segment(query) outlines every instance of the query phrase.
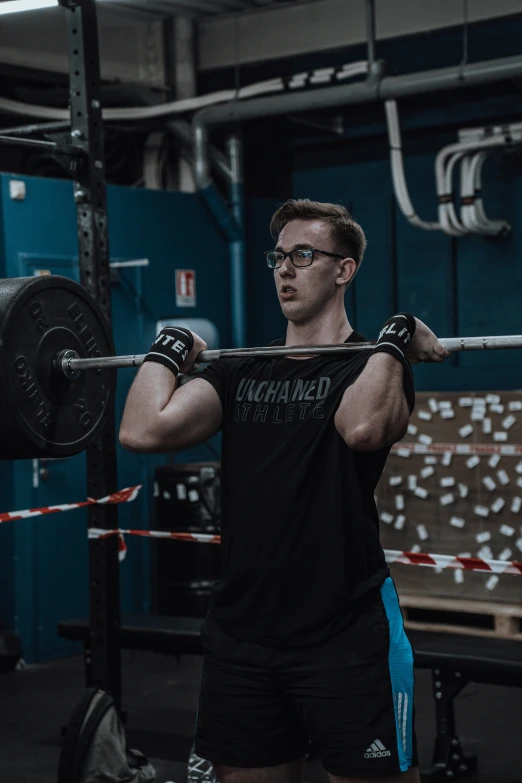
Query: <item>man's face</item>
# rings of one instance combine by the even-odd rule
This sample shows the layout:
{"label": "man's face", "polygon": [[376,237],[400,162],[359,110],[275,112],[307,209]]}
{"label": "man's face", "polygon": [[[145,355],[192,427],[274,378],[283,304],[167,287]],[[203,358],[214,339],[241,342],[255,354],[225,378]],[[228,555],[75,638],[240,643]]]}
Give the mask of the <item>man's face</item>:
{"label": "man's face", "polygon": [[[341,260],[315,253],[312,266],[297,268],[287,257],[280,268],[274,270],[274,278],[283,313],[288,320],[297,323],[305,323],[316,317],[339,292],[339,284],[335,282],[339,277]],[[278,238],[276,249],[285,252],[301,248],[313,248],[338,254],[339,249],[335,247],[330,234],[331,228],[323,220],[295,220],[288,223],[282,230]]]}

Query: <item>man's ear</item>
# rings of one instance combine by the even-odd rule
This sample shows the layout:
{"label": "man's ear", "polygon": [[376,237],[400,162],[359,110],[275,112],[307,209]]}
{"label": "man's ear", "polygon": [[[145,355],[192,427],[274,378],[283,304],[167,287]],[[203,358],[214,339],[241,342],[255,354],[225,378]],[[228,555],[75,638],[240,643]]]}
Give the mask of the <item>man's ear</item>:
{"label": "man's ear", "polygon": [[355,275],[357,270],[357,266],[355,260],[350,257],[342,259],[339,263],[339,273],[336,280],[337,284],[348,287]]}

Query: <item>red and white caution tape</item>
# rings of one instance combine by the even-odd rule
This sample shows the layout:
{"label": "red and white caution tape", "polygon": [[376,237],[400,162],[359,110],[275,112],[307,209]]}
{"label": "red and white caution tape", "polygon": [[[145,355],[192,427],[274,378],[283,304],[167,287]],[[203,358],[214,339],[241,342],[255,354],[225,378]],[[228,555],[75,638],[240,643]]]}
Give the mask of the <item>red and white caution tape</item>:
{"label": "red and white caution tape", "polygon": [[458,557],[451,555],[439,555],[435,554],[406,552],[391,550],[384,550],[387,564],[398,563],[412,565],[417,565],[441,569],[446,568],[485,572],[497,574],[522,574],[522,562],[510,562],[499,560],[488,560],[470,557]]}
{"label": "red and white caution tape", "polygon": [[84,501],[75,503],[56,505],[38,508],[16,511],[0,513],[0,524],[6,522],[59,512],[62,512],[97,504],[115,504],[131,502],[135,500],[142,486],[141,484],[133,487],[120,490],[105,497],[98,499],[89,498]]}
{"label": "red and white caution tape", "polygon": [[[388,564],[396,563],[436,568],[441,570],[446,568],[485,572],[496,574],[522,574],[522,562],[510,562],[498,560],[488,560],[470,557],[456,557],[451,555],[405,552],[397,550],[384,550],[385,557]],[[180,532],[145,530],[106,530],[98,528],[90,528],[88,532],[89,538],[103,538],[113,535],[123,536],[130,535],[152,538],[169,539],[217,544],[221,543],[221,535]]]}
{"label": "red and white caution tape", "polygon": [[393,445],[391,452],[400,456],[409,456],[409,454],[416,454],[421,455],[450,453],[465,456],[477,454],[478,455],[490,455],[497,454],[503,456],[516,456],[522,454],[522,445],[508,444],[500,444],[446,443],[433,443],[429,445],[413,442],[401,442]]}

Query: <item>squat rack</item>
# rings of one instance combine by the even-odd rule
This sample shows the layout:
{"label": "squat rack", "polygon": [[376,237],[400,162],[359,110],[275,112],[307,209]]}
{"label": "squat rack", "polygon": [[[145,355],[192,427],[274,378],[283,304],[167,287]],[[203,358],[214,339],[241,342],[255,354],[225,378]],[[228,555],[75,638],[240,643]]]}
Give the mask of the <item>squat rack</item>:
{"label": "squat rack", "polygon": [[[0,143],[30,148],[52,154],[73,180],[73,192],[77,213],[80,283],[96,301],[111,327],[111,309],[107,211],[98,32],[95,0],[58,0],[65,11],[69,72],[71,126],[65,123],[53,123],[21,127],[0,135]],[[117,709],[121,709],[120,605],[118,537],[110,536],[103,539],[89,539],[89,575],[90,627],[89,658],[86,662],[87,686],[99,688],[112,693]],[[106,425],[96,440],[87,450],[87,492],[90,497],[103,497],[117,491],[116,433],[114,405]],[[112,504],[90,505],[88,512],[88,527],[118,529],[118,507]],[[27,138],[31,133],[44,134],[45,140]]]}

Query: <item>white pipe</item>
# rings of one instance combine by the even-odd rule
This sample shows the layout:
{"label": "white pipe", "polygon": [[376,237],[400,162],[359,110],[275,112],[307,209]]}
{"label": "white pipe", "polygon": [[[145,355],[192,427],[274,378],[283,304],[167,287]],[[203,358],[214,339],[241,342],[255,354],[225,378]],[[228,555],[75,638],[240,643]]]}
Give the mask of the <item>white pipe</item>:
{"label": "white pipe", "polygon": [[[466,227],[460,222],[455,211],[454,201],[453,178],[454,169],[458,161],[460,161],[464,153],[456,152],[450,157],[445,169],[444,180],[445,184],[443,193],[437,193],[439,200],[439,219],[442,227],[446,234],[453,236],[462,236],[468,233]],[[444,202],[439,199],[446,199]]]}
{"label": "white pipe", "polygon": [[[285,82],[280,76],[269,80],[253,83],[237,90],[222,90],[191,98],[144,107],[112,108],[103,108],[102,115],[104,121],[127,121],[151,119],[188,113],[217,104],[252,98],[272,93],[285,92]],[[21,115],[40,119],[57,120],[70,120],[70,110],[29,104],[0,97],[0,111],[13,115]],[[342,66],[336,75],[336,79],[347,79],[367,72],[367,64],[364,60]],[[312,76],[314,72],[310,72],[307,76]]]}
{"label": "white pipe", "polygon": [[[508,142],[504,137],[496,136],[480,141],[460,142],[448,145],[439,152],[435,161],[435,177],[437,194],[438,198],[447,198],[451,191],[451,178],[447,176],[448,167],[451,163],[450,175],[457,160],[463,157],[467,154],[482,150],[505,146]],[[462,235],[460,234],[452,234],[451,229],[455,230],[455,225],[460,225],[452,204],[439,204],[439,217],[446,233],[453,235]],[[457,224],[451,222],[453,217]]]}
{"label": "white pipe", "polygon": [[480,152],[474,154],[472,158],[466,158],[462,161],[461,190],[461,198],[470,200],[471,204],[462,204],[461,211],[463,219],[478,233],[494,236],[504,234],[510,230],[510,225],[504,220],[489,220],[485,214],[482,198],[480,194],[481,186],[481,170],[489,152]]}
{"label": "white pipe", "polygon": [[385,107],[389,144],[392,177],[395,195],[401,211],[412,225],[427,230],[437,230],[441,228],[439,223],[423,221],[415,212],[409,194],[405,178],[398,111],[395,100],[385,101]]}

